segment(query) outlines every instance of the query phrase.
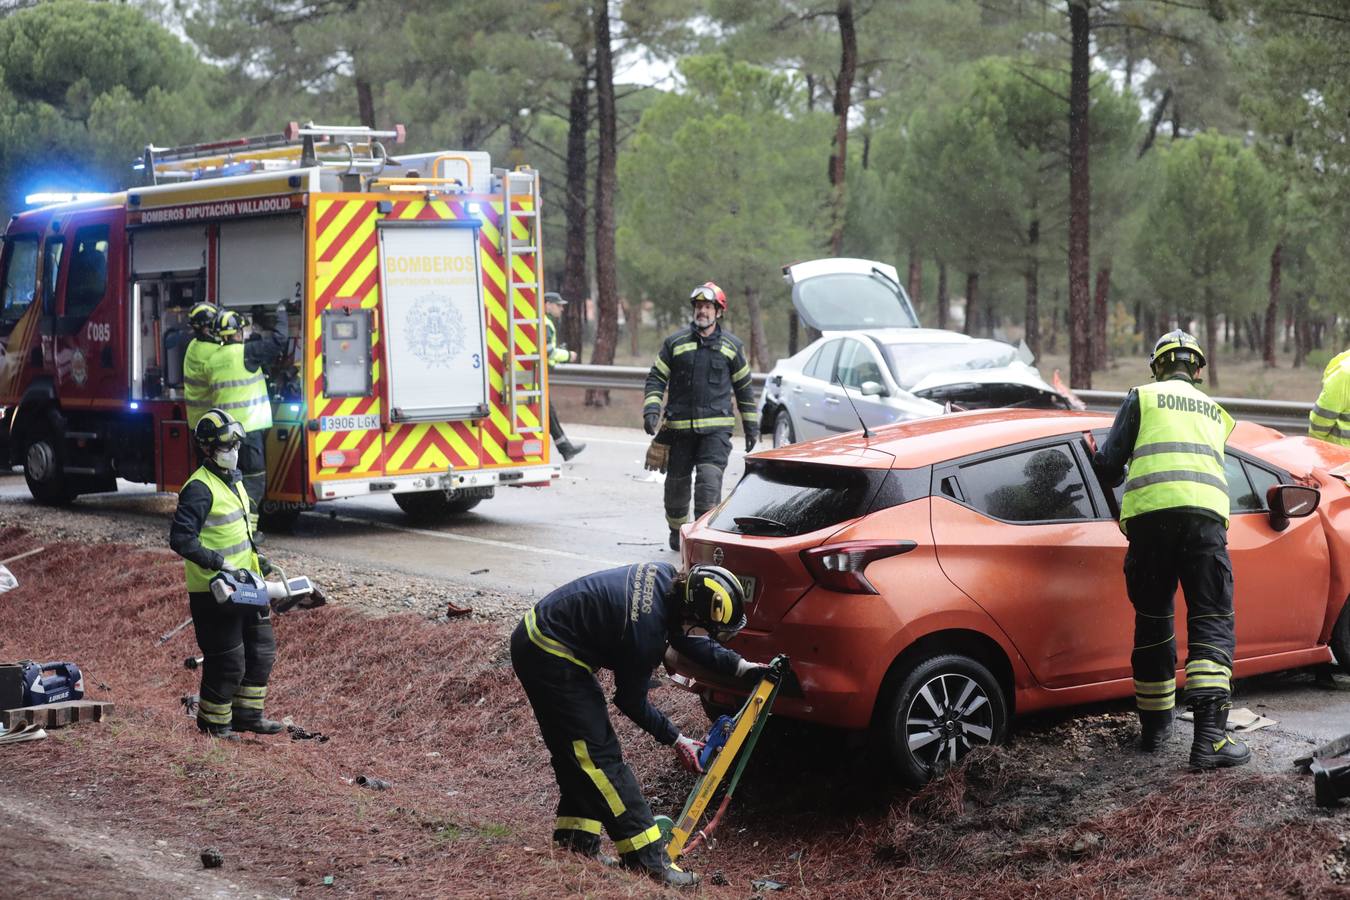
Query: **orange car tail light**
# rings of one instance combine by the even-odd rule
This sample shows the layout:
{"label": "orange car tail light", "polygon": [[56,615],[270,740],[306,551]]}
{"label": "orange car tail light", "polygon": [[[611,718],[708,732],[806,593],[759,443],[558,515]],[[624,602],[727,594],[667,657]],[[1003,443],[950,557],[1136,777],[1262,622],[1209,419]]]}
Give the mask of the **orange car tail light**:
{"label": "orange car tail light", "polygon": [[845,593],[874,594],[879,593],[864,575],[866,567],[874,561],[906,553],[918,547],[916,542],[908,540],[895,541],[883,540],[859,540],[828,544],[801,551],[800,557],[817,582],[827,589]]}

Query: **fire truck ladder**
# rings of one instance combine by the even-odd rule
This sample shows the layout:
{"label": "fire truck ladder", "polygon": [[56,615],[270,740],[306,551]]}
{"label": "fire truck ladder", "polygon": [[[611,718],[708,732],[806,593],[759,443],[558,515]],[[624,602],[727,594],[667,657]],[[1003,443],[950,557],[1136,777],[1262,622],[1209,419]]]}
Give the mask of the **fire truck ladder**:
{"label": "fire truck ladder", "polygon": [[391,130],[377,130],[362,126],[330,126],[289,122],[283,132],[165,148],[148,145],[134,168],[141,171],[151,185],[161,181],[222,177],[254,171],[321,166],[346,174],[383,172],[389,156],[380,138],[401,145],[407,136],[403,125],[397,125]]}
{"label": "fire truck ladder", "polygon": [[[540,200],[538,171],[528,168],[501,172],[503,191],[503,212],[500,231],[510,329],[507,385],[512,433],[520,435],[542,434],[545,430],[544,415],[544,381],[546,365],[546,330],[543,322],[541,224],[538,212]],[[533,297],[534,315],[525,317],[518,316],[515,301],[516,290]],[[519,281],[515,265],[516,259],[530,255],[536,257],[529,280]],[[533,326],[535,345],[532,350],[523,345],[524,328]],[[528,237],[522,242],[513,235],[513,225],[518,221],[524,224]],[[528,199],[529,208],[514,209],[513,202]],[[530,424],[524,417],[525,411],[533,415],[535,424]]]}

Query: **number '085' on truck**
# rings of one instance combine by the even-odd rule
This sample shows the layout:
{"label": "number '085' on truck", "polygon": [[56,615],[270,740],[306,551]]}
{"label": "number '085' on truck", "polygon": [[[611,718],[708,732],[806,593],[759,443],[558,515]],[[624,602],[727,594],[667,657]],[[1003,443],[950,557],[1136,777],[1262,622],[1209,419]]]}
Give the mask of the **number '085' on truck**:
{"label": "number '085' on truck", "polygon": [[288,354],[266,371],[274,421],[266,436],[267,478],[263,520],[281,526],[320,501],[388,492],[408,513],[426,517],[463,512],[504,485],[546,485],[557,476],[549,435],[538,173],[493,168],[487,153],[452,151],[391,156],[385,145],[401,143],[404,132],[291,124],[279,134],[166,149],[148,147],[138,165],[146,184],[117,193],[32,208],[11,218],[0,257],[0,439],[7,464],[22,465],[31,492],[40,502],[63,503],[80,494],[116,490],[117,478],[176,490],[195,467],[183,385],[183,358],[192,334],[187,318],[192,305],[205,300],[252,315],[255,329],[266,328],[270,312],[283,302],[289,310]]}

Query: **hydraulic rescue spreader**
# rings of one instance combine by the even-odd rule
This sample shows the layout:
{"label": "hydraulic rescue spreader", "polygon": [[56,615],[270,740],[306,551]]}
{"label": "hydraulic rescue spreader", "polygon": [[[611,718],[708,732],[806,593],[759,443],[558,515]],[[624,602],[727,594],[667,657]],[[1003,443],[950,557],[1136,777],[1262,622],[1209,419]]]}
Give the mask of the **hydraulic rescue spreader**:
{"label": "hydraulic rescue spreader", "polygon": [[[696,783],[678,819],[674,821],[664,816],[658,816],[656,821],[667,841],[666,852],[672,864],[707,839],[721,821],[767,720],[783,680],[791,672],[787,655],[779,655],[772,660],[766,673],[735,716],[721,716],[712,725],[699,759],[704,771]],[[717,810],[707,825],[697,831],[695,827],[734,763],[735,767]]]}

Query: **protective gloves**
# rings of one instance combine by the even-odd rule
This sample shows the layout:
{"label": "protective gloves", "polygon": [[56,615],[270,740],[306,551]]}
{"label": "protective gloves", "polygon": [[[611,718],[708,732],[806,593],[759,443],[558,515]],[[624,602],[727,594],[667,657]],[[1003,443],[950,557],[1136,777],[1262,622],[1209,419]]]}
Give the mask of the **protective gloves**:
{"label": "protective gloves", "polygon": [[702,773],[703,769],[698,760],[698,754],[704,746],[703,742],[692,739],[681,734],[677,737],[674,747],[680,765],[687,771],[694,773]]}
{"label": "protective gloves", "polygon": [[758,431],[746,430],[745,435],[745,452],[749,453],[753,452],[759,438]]}
{"label": "protective gloves", "polygon": [[770,670],[770,666],[763,664],[751,662],[743,658],[737,662],[736,678],[744,678],[753,676],[754,680],[758,681],[767,675]]}
{"label": "protective gloves", "polygon": [[258,558],[260,573],[264,577],[275,572],[279,571],[272,565],[267,557],[259,555]]}
{"label": "protective gloves", "polygon": [[644,412],[644,430],[649,435],[655,435],[657,431],[657,427],[659,422],[659,412],[654,411]]}

